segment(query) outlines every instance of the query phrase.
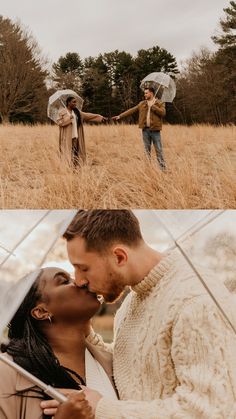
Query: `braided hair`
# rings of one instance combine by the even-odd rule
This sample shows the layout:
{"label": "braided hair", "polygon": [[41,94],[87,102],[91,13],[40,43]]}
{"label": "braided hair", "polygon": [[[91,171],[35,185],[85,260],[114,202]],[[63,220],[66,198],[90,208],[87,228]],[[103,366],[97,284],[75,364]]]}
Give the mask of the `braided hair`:
{"label": "braided hair", "polygon": [[[73,107],[73,110],[77,117],[76,119],[77,121],[77,127],[81,126],[82,124],[81,115],[79,110],[76,106],[74,109]],[[70,101],[71,103],[71,100],[76,99],[72,96],[69,96],[66,100],[66,105],[67,107]]]}
{"label": "braided hair", "polygon": [[[42,296],[39,290],[39,282],[43,271],[42,269],[10,323],[9,328],[8,336],[10,340],[9,343],[1,345],[1,351],[6,352],[11,356],[16,363],[45,383],[54,387],[65,388],[80,389],[79,385],[72,377],[65,367],[61,366],[58,360],[54,354],[46,338],[39,327],[39,322],[31,316],[31,311],[42,297]],[[42,394],[41,394],[41,397],[48,398]]]}

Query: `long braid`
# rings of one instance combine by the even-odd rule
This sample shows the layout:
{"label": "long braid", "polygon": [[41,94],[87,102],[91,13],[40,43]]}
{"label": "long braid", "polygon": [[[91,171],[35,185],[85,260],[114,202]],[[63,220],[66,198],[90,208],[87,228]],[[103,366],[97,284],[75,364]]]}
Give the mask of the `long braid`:
{"label": "long braid", "polygon": [[[73,110],[77,117],[77,127],[80,127],[82,124],[82,120],[80,112],[78,108],[76,107],[74,108],[73,109]],[[66,101],[66,105],[68,108],[68,104],[74,99],[76,98],[73,96],[69,96],[70,97],[67,97]]]}
{"label": "long braid", "polygon": [[80,112],[78,108],[74,108],[73,110],[77,117],[77,127],[81,126],[82,125],[82,121]]}

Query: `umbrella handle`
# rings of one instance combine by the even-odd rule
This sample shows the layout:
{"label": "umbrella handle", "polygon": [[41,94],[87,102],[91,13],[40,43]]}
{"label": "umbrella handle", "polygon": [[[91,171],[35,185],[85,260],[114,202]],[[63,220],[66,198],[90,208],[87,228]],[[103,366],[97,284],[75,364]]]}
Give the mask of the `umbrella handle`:
{"label": "umbrella handle", "polygon": [[68,400],[66,396],[58,391],[54,388],[51,386],[49,385],[43,390],[45,394],[46,394],[52,398],[56,400],[60,403],[62,403]]}
{"label": "umbrella handle", "polygon": [[62,100],[61,98],[59,99],[61,104],[62,104],[65,109],[66,107],[66,106]]}
{"label": "umbrella handle", "polygon": [[0,353],[0,360],[11,367],[16,371],[35,385],[42,389],[44,393],[45,393],[56,400],[61,403],[66,401],[67,397],[51,386],[46,384],[42,381],[27,371],[19,365],[7,357]]}
{"label": "umbrella handle", "polygon": [[160,84],[159,82],[159,86],[155,93],[154,98],[156,98],[156,96],[159,90],[162,85],[163,84],[161,84],[164,80],[165,76],[163,76],[162,81]]}

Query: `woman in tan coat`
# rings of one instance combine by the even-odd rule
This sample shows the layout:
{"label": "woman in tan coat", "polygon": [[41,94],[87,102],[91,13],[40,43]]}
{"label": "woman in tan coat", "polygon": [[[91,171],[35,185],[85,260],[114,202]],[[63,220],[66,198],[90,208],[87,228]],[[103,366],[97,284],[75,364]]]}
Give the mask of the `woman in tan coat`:
{"label": "woman in tan coat", "polygon": [[[9,343],[0,347],[5,356],[9,357],[22,367],[49,385],[59,388],[81,389],[80,385],[89,385],[112,398],[117,399],[112,379],[112,362],[111,355],[97,349],[87,343],[85,337],[89,333],[90,319],[99,308],[100,304],[96,296],[85,288],[78,288],[65,271],[57,268],[47,268],[41,270],[35,283],[30,290],[11,322],[9,328]],[[44,416],[40,407],[40,401],[45,398],[43,392],[28,380],[22,376],[11,367],[0,361],[0,419],[38,419],[51,417]],[[77,419],[93,419],[92,411],[82,393],[81,408],[84,412]]]}
{"label": "woman in tan coat", "polygon": [[59,135],[59,147],[60,151],[63,155],[67,155],[72,161],[73,165],[76,166],[82,162],[84,163],[86,158],[86,154],[84,134],[83,122],[101,122],[107,119],[100,114],[87,113],[79,111],[76,106],[76,100],[73,96],[69,96],[66,101],[66,108],[59,111],[58,119],[57,122],[60,128]]}

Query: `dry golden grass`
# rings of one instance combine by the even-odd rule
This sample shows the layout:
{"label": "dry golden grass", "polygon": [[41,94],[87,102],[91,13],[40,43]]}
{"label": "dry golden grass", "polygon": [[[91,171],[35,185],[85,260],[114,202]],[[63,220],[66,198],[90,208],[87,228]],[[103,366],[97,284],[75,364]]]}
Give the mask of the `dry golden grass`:
{"label": "dry golden grass", "polygon": [[124,125],[98,126],[85,126],[88,163],[74,172],[69,163],[58,155],[58,127],[49,125],[29,127],[25,126],[1,125],[0,130],[0,208],[137,208],[175,209],[192,208],[236,208],[236,126],[216,127],[202,125],[190,127],[165,125],[162,134],[164,153],[168,168],[166,174],[160,171],[154,153],[151,164],[145,159],[140,131],[137,126]]}

